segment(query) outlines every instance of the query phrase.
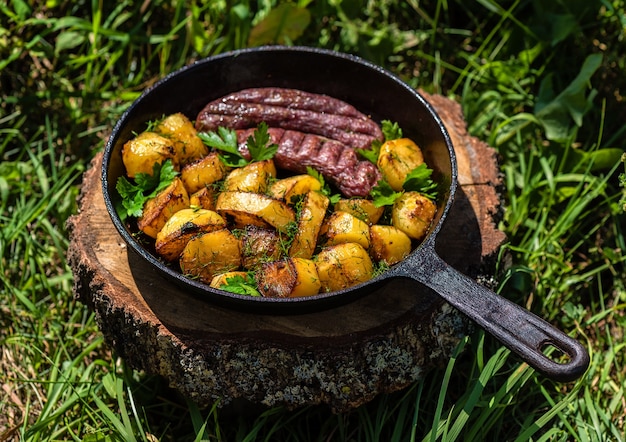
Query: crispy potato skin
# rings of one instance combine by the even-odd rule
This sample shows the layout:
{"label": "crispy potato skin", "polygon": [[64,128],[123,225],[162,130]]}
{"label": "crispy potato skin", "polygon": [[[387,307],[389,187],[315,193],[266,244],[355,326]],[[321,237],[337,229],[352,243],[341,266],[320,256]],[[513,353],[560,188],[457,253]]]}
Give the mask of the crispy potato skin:
{"label": "crispy potato skin", "polygon": [[161,164],[170,158],[175,168],[178,168],[179,164],[173,140],[162,136],[154,132],[145,131],[125,143],[122,149],[122,160],[125,167],[127,176],[134,179],[140,173],[151,175],[153,174],[153,168],[156,163]]}
{"label": "crispy potato skin", "polygon": [[181,171],[181,178],[188,192],[192,194],[222,179],[226,176],[228,169],[219,158],[218,153],[212,152],[206,156],[184,166]]}
{"label": "crispy potato skin", "polygon": [[169,218],[178,211],[189,207],[189,196],[182,182],[179,178],[175,178],[169,186],[157,194],[156,197],[149,200],[145,203],[142,216],[137,221],[140,230],[150,237],[156,239],[158,233],[163,227]]}
{"label": "crispy potato skin", "polygon": [[179,262],[183,274],[200,279],[202,282],[210,283],[215,275],[225,272],[234,270],[240,267],[241,263],[241,249],[239,240],[227,229],[216,230],[193,237],[188,241],[181,254]]}
{"label": "crispy potato skin", "polygon": [[194,236],[204,232],[208,232],[226,227],[226,222],[220,215],[213,211],[202,209],[195,210],[195,209],[188,208],[177,211],[169,218],[162,229],[157,234],[155,245],[155,249],[158,254],[168,261],[174,261],[178,259],[188,241]]}
{"label": "crispy potato skin", "polygon": [[295,235],[289,250],[289,256],[309,259],[312,257],[318,242],[318,237],[329,203],[329,198],[322,194],[316,191],[308,191],[303,199],[298,222],[298,227]]}
{"label": "crispy potato skin", "polygon": [[293,209],[283,202],[262,194],[248,192],[234,191],[226,191],[219,194],[216,204],[216,211],[226,218],[231,219],[237,228],[244,228],[249,225],[255,225],[261,227],[273,227],[282,232],[285,232],[290,224],[295,222],[295,213]]}
{"label": "crispy potato skin", "polygon": [[175,152],[179,164],[184,165],[201,158],[208,154],[208,148],[197,135],[197,132],[193,124],[183,113],[176,113],[168,116],[161,121],[157,126],[156,131],[162,135],[173,140]]}
{"label": "crispy potato skin", "polygon": [[208,210],[215,210],[216,197],[217,191],[211,187],[203,187],[203,188],[189,196],[190,207],[197,207],[202,208]]}
{"label": "crispy potato skin", "polygon": [[330,215],[321,227],[320,232],[324,245],[335,245],[345,243],[357,243],[367,250],[370,242],[369,228],[368,224],[347,212],[337,211]]}
{"label": "crispy potato skin", "polygon": [[244,230],[241,240],[242,250],[242,266],[247,269],[255,269],[262,265],[263,263],[280,259],[283,253],[280,235],[276,230],[254,226],[247,226]]}
{"label": "crispy potato skin", "polygon": [[373,272],[373,264],[367,251],[360,245],[356,243],[344,243],[325,248],[317,255],[316,264],[321,284],[321,290],[325,292],[335,291],[348,288],[371,279]]}
{"label": "crispy potato skin", "polygon": [[417,192],[405,192],[401,197],[397,199],[392,208],[392,222],[393,226],[401,230],[413,239],[420,240],[424,238],[433,220],[437,210],[436,204],[423,195]]}
{"label": "crispy potato skin", "polygon": [[381,147],[377,163],[383,177],[395,191],[401,191],[404,182],[409,172],[424,163],[423,155],[420,148],[411,140],[407,138],[398,139],[386,141]]}
{"label": "crispy potato skin", "polygon": [[259,290],[264,297],[276,297],[280,298],[309,296],[317,294],[321,288],[321,284],[315,263],[311,260],[299,258],[286,258],[282,260],[265,263],[257,274],[257,278]]}
{"label": "crispy potato skin", "polygon": [[412,242],[408,235],[395,227],[386,225],[374,225],[370,227],[370,248],[369,252],[373,259],[378,262],[382,261],[390,265],[396,264],[409,255],[412,249]]}

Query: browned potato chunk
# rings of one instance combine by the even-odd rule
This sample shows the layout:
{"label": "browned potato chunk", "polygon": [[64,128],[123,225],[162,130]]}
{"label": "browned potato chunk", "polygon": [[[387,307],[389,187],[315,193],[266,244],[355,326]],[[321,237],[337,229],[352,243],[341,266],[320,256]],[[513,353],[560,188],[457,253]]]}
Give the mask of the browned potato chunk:
{"label": "browned potato chunk", "polygon": [[321,239],[325,245],[334,245],[344,243],[357,243],[368,250],[370,241],[369,228],[368,224],[347,212],[338,211],[332,213],[323,224],[320,230]]}
{"label": "browned potato chunk", "polygon": [[179,168],[173,141],[156,133],[152,132],[146,131],[125,143],[122,149],[122,158],[126,171],[127,177],[134,178],[140,173],[152,175],[154,164],[161,164],[170,158],[175,168]]}
{"label": "browned potato chunk", "polygon": [[307,174],[302,175],[298,175],[278,180],[272,184],[269,190],[269,194],[274,198],[283,200],[290,204],[292,203],[292,198],[298,196],[303,195],[311,191],[316,191],[321,189],[321,184],[319,180],[312,176]]}
{"label": "browned potato chunk", "polygon": [[197,135],[197,132],[193,124],[183,113],[176,113],[168,116],[159,123],[156,129],[157,132],[174,141],[174,146],[179,164],[184,165],[203,157],[209,153],[208,148]]}
{"label": "browned potato chunk", "polygon": [[377,164],[384,178],[395,191],[401,191],[405,180],[408,174],[414,169],[424,163],[423,155],[420,148],[411,140],[407,138],[386,141],[381,147],[378,159]]}
{"label": "browned potato chunk", "polygon": [[384,225],[374,225],[370,227],[370,254],[375,261],[383,261],[389,265],[392,265],[402,260],[410,254],[412,245],[411,240],[404,232],[392,226]]}
{"label": "browned potato chunk", "polygon": [[214,276],[217,274],[237,269],[241,263],[241,253],[239,240],[227,229],[220,229],[193,237],[187,243],[180,257],[179,263],[183,274],[197,278],[203,282],[210,283]]}
{"label": "browned potato chunk", "polygon": [[152,238],[156,238],[158,233],[163,227],[169,218],[178,211],[189,207],[189,198],[186,190],[182,182],[179,178],[175,178],[170,185],[157,194],[156,197],[147,201],[144,206],[142,215],[138,220],[138,228]]}
{"label": "browned potato chunk", "polygon": [[226,177],[224,187],[225,191],[236,191],[262,193],[266,191],[269,178],[276,177],[277,171],[272,159],[251,163],[243,167],[233,169]]}
{"label": "browned potato chunk", "polygon": [[316,264],[323,291],[334,291],[344,289],[368,281],[373,276],[373,264],[368,253],[361,245],[354,243],[343,243],[323,249],[317,256]]}
{"label": "browned potato chunk", "polygon": [[314,262],[308,259],[296,258],[287,258],[282,260],[270,262],[263,264],[257,275],[258,288],[262,295],[266,297],[276,297],[280,298],[310,296],[319,293],[321,285],[316,266]]}
{"label": "browned potato chunk", "polygon": [[178,259],[187,242],[193,237],[202,232],[207,232],[223,228],[227,225],[224,219],[217,213],[209,210],[199,209],[198,210],[187,208],[178,211],[171,216],[157,235],[155,245],[155,249],[158,254],[168,261],[173,261]]}
{"label": "browned potato chunk", "polygon": [[335,203],[334,208],[335,211],[341,211],[349,213],[370,225],[375,224],[379,221],[384,211],[384,207],[377,207],[372,200],[361,198],[352,198],[350,199],[342,199]]}
{"label": "browned potato chunk", "polygon": [[292,208],[283,202],[272,198],[266,195],[247,192],[229,191],[220,193],[217,199],[216,206],[216,211],[228,219],[232,219],[234,225],[238,228],[244,228],[249,225],[254,225],[262,227],[273,227],[285,233],[290,223],[295,222],[295,214]]}
{"label": "browned potato chunk", "polygon": [[413,239],[421,240],[426,234],[436,213],[437,208],[434,202],[418,192],[405,192],[401,197],[396,200],[392,208],[392,225],[401,230]]}
{"label": "browned potato chunk", "polygon": [[253,269],[265,262],[279,260],[283,252],[281,240],[280,236],[276,230],[272,229],[268,229],[256,226],[247,226],[241,238],[242,248],[242,266],[247,269]]}
{"label": "browned potato chunk", "polygon": [[181,169],[181,179],[189,193],[194,193],[201,189],[222,179],[226,176],[227,168],[219,158],[217,153],[213,152],[194,162],[188,164]]}
{"label": "browned potato chunk", "polygon": [[318,236],[329,204],[329,198],[322,194],[316,191],[309,191],[305,196],[301,206],[298,222],[298,228],[289,250],[289,255],[293,257],[308,258],[312,258],[318,240]]}
{"label": "browned potato chunk", "polygon": [[216,191],[211,187],[205,187],[192,194],[189,198],[191,207],[197,207],[202,208],[208,210],[215,210],[216,196]]}

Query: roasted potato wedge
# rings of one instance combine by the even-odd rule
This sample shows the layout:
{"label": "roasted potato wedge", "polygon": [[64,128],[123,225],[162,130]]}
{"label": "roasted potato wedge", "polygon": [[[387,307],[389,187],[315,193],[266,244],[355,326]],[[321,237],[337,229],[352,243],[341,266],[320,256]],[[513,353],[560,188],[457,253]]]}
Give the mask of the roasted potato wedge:
{"label": "roasted potato wedge", "polygon": [[228,219],[232,219],[234,225],[238,228],[244,228],[249,225],[254,225],[262,227],[273,227],[284,233],[290,224],[295,222],[295,214],[293,209],[283,202],[262,194],[248,192],[230,191],[220,193],[216,202],[216,211]]}
{"label": "roasted potato wedge", "polygon": [[306,194],[311,191],[317,191],[321,189],[321,184],[319,180],[312,176],[307,174],[297,175],[275,181],[270,187],[269,193],[273,198],[285,200],[289,204],[293,203],[291,198]]}
{"label": "roasted potato wedge", "polygon": [[223,179],[226,175],[228,169],[220,159],[217,153],[213,152],[194,162],[188,164],[181,169],[181,178],[188,192],[192,194],[209,185]]}
{"label": "roasted potato wedge", "polygon": [[141,133],[134,138],[125,143],[122,149],[122,160],[125,167],[127,176],[134,179],[138,174],[143,173],[153,175],[153,168],[155,163],[161,164],[170,158],[175,168],[178,169],[179,165],[173,140],[162,136],[154,132],[145,131]]}
{"label": "roasted potato wedge", "polygon": [[370,225],[375,224],[379,221],[384,211],[384,206],[377,207],[372,200],[361,198],[352,198],[348,199],[340,199],[334,206],[334,211],[341,211],[349,213]]}
{"label": "roasted potato wedge", "polygon": [[155,251],[161,256],[168,261],[173,261],[178,259],[187,242],[193,237],[203,232],[208,232],[226,227],[226,222],[219,214],[213,211],[202,209],[195,209],[187,208],[178,211],[171,216],[156,236]]}
{"label": "roasted potato wedge", "polygon": [[348,288],[371,279],[373,272],[373,263],[367,251],[360,244],[354,243],[344,243],[325,248],[321,250],[316,259],[316,264],[321,284],[321,290],[326,292],[339,290]]}
{"label": "roasted potato wedge", "polygon": [[312,260],[299,258],[286,258],[282,260],[265,263],[257,273],[257,280],[259,290],[264,297],[279,297],[277,298],[310,296],[319,293],[321,285],[316,266]]}
{"label": "roasted potato wedge", "polygon": [[247,269],[254,269],[266,262],[280,259],[283,253],[283,248],[280,235],[275,229],[271,229],[254,226],[246,226],[241,237],[242,255],[242,266]]}
{"label": "roasted potato wedge", "polygon": [[396,227],[385,225],[374,225],[370,227],[370,254],[373,259],[378,262],[382,261],[390,265],[399,262],[409,255],[412,249],[412,242],[408,235]]}
{"label": "roasted potato wedge", "polygon": [[420,148],[411,140],[407,138],[399,138],[401,139],[389,140],[382,144],[377,162],[379,168],[383,177],[395,191],[401,191],[405,180],[408,174],[414,169],[424,163],[423,155]]}
{"label": "roasted potato wedge", "polygon": [[323,244],[327,246],[345,243],[357,243],[367,250],[370,242],[369,227],[367,223],[359,219],[350,213],[341,211],[336,211],[331,214],[322,225],[319,233]]}
{"label": "roasted potato wedge", "polygon": [[175,178],[170,185],[157,194],[155,198],[150,199],[145,203],[142,216],[137,220],[138,228],[151,238],[156,238],[158,233],[163,227],[169,218],[178,211],[189,207],[189,199],[188,194],[182,182],[179,178]]}
{"label": "roasted potato wedge", "polygon": [[265,193],[269,179],[276,177],[277,171],[272,159],[252,163],[240,168],[236,168],[229,172],[225,179],[224,186],[224,191],[235,191],[261,193]]}
{"label": "roasted potato wedge", "polygon": [[202,208],[208,210],[215,210],[216,197],[217,191],[212,187],[203,187],[203,188],[189,196],[190,207],[197,207]]}
{"label": "roasted potato wedge", "polygon": [[193,237],[188,241],[181,254],[179,261],[182,273],[189,276],[197,278],[203,282],[210,283],[216,274],[222,273],[234,270],[240,267],[241,263],[241,254],[240,241],[227,229],[222,229],[209,232]]}
{"label": "roasted potato wedge", "polygon": [[180,165],[184,165],[201,158],[208,154],[209,150],[197,135],[197,132],[192,122],[182,113],[176,113],[166,116],[157,126],[155,131],[164,136],[173,140],[177,159]]}
{"label": "roasted potato wedge", "polygon": [[437,207],[433,201],[418,192],[405,192],[401,197],[396,200],[392,208],[392,225],[401,230],[413,239],[420,240],[425,236],[432,222],[436,213]]}
{"label": "roasted potato wedge", "polygon": [[312,257],[318,241],[318,237],[329,203],[329,198],[322,194],[316,191],[308,191],[303,199],[298,219],[298,227],[295,235],[289,250],[289,256],[294,257],[306,258],[308,259]]}

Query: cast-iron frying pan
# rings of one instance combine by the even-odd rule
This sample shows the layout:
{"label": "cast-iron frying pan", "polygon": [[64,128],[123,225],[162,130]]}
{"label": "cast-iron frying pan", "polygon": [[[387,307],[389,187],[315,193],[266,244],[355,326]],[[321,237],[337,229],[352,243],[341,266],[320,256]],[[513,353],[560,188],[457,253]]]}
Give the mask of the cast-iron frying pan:
{"label": "cast-iron frying pan", "polygon": [[[589,356],[581,344],[528,311],[487,289],[447,265],[435,252],[436,238],[453,201],[457,185],[456,160],[449,136],[440,119],[423,97],[395,76],[380,67],[353,56],[330,51],[303,47],[269,46],[227,53],[202,60],[169,75],[148,89],[129,108],[117,123],[105,147],[102,175],[105,203],[117,230],[132,249],[151,264],[163,275],[177,284],[206,299],[229,307],[268,313],[290,314],[329,308],[351,301],[394,278],[410,278],[430,288],[485,329],[542,374],[559,381],[572,381],[584,373],[589,363]],[[432,227],[424,242],[404,260],[371,281],[348,289],[309,297],[280,299],[251,297],[218,290],[184,276],[177,270],[163,263],[154,253],[136,240],[130,227],[122,223],[114,208],[120,199],[115,189],[116,180],[125,173],[120,154],[123,144],[146,127],[146,122],[180,111],[193,120],[206,103],[229,93],[246,88],[264,86],[286,87],[325,94],[344,100],[378,121],[385,119],[397,122],[406,136],[415,140],[422,149],[427,163],[434,171],[433,178],[441,184],[438,211]],[[543,350],[551,346],[568,356],[567,362],[559,363],[544,355]]]}

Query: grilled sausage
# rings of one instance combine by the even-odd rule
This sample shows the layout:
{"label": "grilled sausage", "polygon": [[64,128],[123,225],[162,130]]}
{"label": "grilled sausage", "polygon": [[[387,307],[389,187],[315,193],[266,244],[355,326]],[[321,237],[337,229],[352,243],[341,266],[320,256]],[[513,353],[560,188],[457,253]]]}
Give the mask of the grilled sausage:
{"label": "grilled sausage", "polygon": [[383,140],[381,129],[375,122],[352,106],[338,99],[324,95],[311,93],[294,89],[280,88],[251,88],[236,92],[208,103],[196,118],[196,130],[201,131],[215,131],[219,126],[234,129],[245,129],[255,127],[261,122],[266,122],[268,126],[314,134],[325,138],[338,141],[349,147],[368,149],[374,140]]}
{"label": "grilled sausage", "polygon": [[[274,157],[274,161],[277,167],[297,173],[305,173],[307,166],[314,168],[330,182],[334,184],[345,196],[350,197],[358,196],[365,197],[382,176],[376,165],[368,161],[360,160],[355,150],[336,140],[329,139],[318,135],[283,129],[270,127],[268,131],[270,143],[278,145],[278,149]],[[253,134],[255,129],[237,130],[239,149],[243,156],[249,158],[249,154],[246,146],[247,139]]]}

